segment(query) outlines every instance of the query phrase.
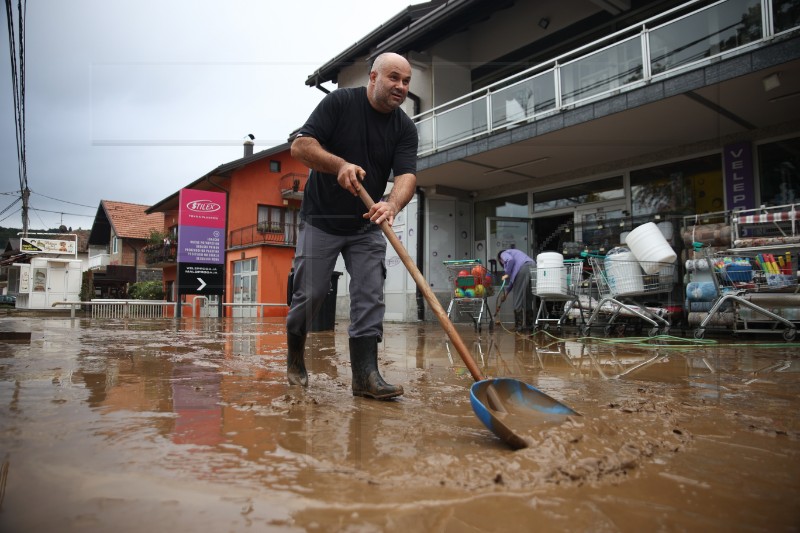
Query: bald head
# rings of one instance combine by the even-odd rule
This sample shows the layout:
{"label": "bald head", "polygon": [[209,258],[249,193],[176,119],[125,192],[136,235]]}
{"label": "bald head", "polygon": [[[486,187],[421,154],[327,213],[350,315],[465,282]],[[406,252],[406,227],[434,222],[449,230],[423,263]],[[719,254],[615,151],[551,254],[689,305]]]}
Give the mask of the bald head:
{"label": "bald head", "polygon": [[370,103],[375,110],[384,113],[388,113],[399,107],[405,100],[408,92],[411,76],[411,68],[409,62],[399,54],[393,53],[384,53],[376,57],[370,72],[367,93]]}

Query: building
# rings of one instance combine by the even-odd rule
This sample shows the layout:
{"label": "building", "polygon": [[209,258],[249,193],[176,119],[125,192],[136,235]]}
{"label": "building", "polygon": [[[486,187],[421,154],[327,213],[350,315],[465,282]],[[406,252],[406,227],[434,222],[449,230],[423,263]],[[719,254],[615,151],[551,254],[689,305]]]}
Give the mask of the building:
{"label": "building", "polygon": [[[647,221],[664,222],[676,251],[684,252],[680,232],[688,219],[719,213],[723,219],[736,209],[795,203],[800,191],[800,4],[789,0],[668,1],[664,0],[500,1],[496,0],[435,1],[407,8],[311,74],[305,84],[325,90],[366,84],[370,62],[382,51],[398,52],[409,59],[414,73],[406,107],[420,134],[417,194],[398,230],[431,286],[444,301],[449,300],[450,286],[443,260],[476,258],[490,265],[500,249],[515,246],[534,256],[544,251],[603,253],[622,243],[626,232]],[[400,265],[387,281],[387,318],[423,316],[422,303]],[[346,277],[338,291],[346,304]]]}
{"label": "building", "polygon": [[[195,304],[192,288],[180,288],[176,286],[179,275],[175,252],[166,258],[155,256],[149,259],[152,265],[163,268],[165,288],[168,300],[175,301],[180,291],[183,316],[201,312],[201,305],[210,309],[228,306],[223,316],[286,316],[287,287],[297,236],[297,216],[308,172],[305,166],[291,158],[288,144],[282,144],[253,154],[253,140],[244,143],[244,157],[219,166],[186,186],[186,189],[224,193],[227,199],[226,239],[224,257],[224,289],[221,300],[218,294],[209,296],[207,301]],[[180,190],[146,209],[148,214],[159,213],[164,215],[164,231],[172,237],[172,242],[177,243]]]}
{"label": "building", "polygon": [[162,275],[161,269],[147,264],[146,257],[147,250],[155,244],[161,249],[163,235],[164,217],[162,213],[149,214],[145,213],[148,206],[130,203],[106,200],[102,200],[98,207],[89,238],[89,268],[91,279],[93,297],[102,298],[126,298],[128,288],[132,283],[160,280]]}

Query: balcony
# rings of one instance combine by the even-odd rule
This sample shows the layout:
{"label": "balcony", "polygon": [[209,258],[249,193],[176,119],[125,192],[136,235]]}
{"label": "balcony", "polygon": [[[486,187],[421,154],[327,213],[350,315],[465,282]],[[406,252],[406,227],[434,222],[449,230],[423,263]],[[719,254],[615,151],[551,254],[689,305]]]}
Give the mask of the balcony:
{"label": "balcony", "polygon": [[296,246],[298,229],[296,224],[278,224],[274,223],[270,224],[264,222],[233,230],[229,233],[228,248],[236,248],[265,245],[284,246]]}
{"label": "balcony", "polygon": [[104,269],[109,265],[110,261],[110,254],[106,253],[101,253],[89,257],[88,264],[88,270],[100,270]]}
{"label": "balcony", "polygon": [[717,60],[742,54],[797,30],[800,17],[800,4],[786,0],[723,0],[702,8],[699,0],[693,0],[649,19],[525,70],[510,77],[414,116],[419,136],[418,156],[427,156],[450,147],[543,118],[695,69],[701,68]]}
{"label": "balcony", "polygon": [[157,268],[162,268],[167,265],[171,265],[176,263],[177,247],[176,243],[171,244],[166,246],[162,244],[150,244],[145,246],[142,250],[145,257],[145,262],[148,267]]}
{"label": "balcony", "polygon": [[292,199],[295,200],[302,200],[305,186],[308,178],[307,174],[293,173],[289,173],[281,177],[279,185],[281,192],[282,198],[286,200]]}

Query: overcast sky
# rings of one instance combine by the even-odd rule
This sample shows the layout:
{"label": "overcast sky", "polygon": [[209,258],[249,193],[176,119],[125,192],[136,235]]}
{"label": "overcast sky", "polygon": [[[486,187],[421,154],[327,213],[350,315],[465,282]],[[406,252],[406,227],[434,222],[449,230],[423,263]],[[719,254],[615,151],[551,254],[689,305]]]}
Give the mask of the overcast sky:
{"label": "overcast sky", "polygon": [[[290,132],[300,126],[324,93],[303,83],[316,69],[417,0],[380,2],[360,0],[298,0],[291,2],[259,0],[29,0],[25,20],[25,98],[27,175],[31,196],[30,228],[35,229],[54,227],[90,228],[101,199],[152,205],[219,165],[242,157],[244,137],[251,132],[256,138],[255,152],[285,142]],[[0,211],[5,210],[19,195],[9,43],[4,35],[0,51]],[[0,227],[22,227],[19,202],[0,215]]]}

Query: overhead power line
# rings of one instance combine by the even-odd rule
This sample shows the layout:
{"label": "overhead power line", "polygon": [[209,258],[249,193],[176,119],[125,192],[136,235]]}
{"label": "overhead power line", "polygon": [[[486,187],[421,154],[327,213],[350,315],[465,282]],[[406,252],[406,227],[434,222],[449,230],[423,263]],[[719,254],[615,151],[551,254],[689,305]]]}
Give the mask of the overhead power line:
{"label": "overhead power line", "polygon": [[93,209],[98,206],[94,206],[82,204],[61,199],[55,198],[39,193],[35,191],[31,190],[31,193],[48,199],[57,201],[65,203],[82,207],[85,207]]}
{"label": "overhead power line", "polygon": [[28,187],[26,161],[25,124],[25,39],[24,34],[26,6],[26,0],[17,0],[18,36],[14,28],[14,10],[11,0],[5,0],[7,18],[10,59],[16,133],[18,168],[22,206],[22,215],[23,235],[27,235],[29,222],[28,211],[28,200],[30,192]]}

